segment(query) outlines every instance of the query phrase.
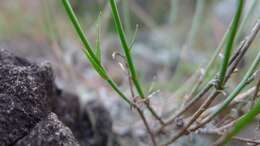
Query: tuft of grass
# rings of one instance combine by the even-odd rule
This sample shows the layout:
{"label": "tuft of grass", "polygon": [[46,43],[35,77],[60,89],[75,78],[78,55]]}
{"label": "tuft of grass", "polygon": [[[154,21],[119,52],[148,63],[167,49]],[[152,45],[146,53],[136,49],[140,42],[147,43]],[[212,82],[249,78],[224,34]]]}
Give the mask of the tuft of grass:
{"label": "tuft of grass", "polygon": [[[191,128],[190,128],[194,123],[205,111],[219,94],[224,90],[226,81],[230,78],[229,74],[234,72],[232,67],[236,67],[236,64],[232,64],[237,55],[243,55],[245,54],[236,54],[235,52],[231,60],[232,51],[237,37],[243,26],[239,27],[244,5],[244,0],[238,0],[238,6],[234,17],[229,28],[225,34],[223,39],[220,43],[208,65],[205,73],[202,78],[192,89],[191,95],[197,93],[191,101],[187,104],[172,118],[166,122],[161,119],[150,105],[142,87],[141,81],[139,79],[137,70],[135,66],[131,49],[134,42],[137,31],[137,28],[133,35],[133,39],[129,42],[127,39],[117,7],[116,0],[109,0],[114,20],[114,25],[124,53],[121,57],[125,58],[125,65],[128,70],[129,84],[133,99],[136,91],[142,102],[143,100],[146,107],[160,123],[162,128],[174,122],[176,117],[179,117],[199,99],[205,96],[215,85],[210,81],[199,91],[199,87],[206,79],[215,61],[217,56],[225,44],[223,58],[221,64],[220,69],[216,74],[218,78],[218,81],[216,85],[216,89],[203,103],[180,132],[175,135],[166,145],[173,143],[180,137],[186,134]],[[136,109],[144,123],[151,137],[153,144],[157,146],[156,139],[145,117],[143,112],[135,103],[135,101],[130,100],[120,89],[116,83],[111,78],[102,64],[102,55],[100,35],[101,31],[99,20],[97,24],[97,38],[95,48],[92,47],[87,37],[83,31],[78,19],[75,14],[68,0],[62,0],[65,9],[70,20],[84,47],[83,51],[86,57],[94,69],[123,100]],[[217,108],[208,118],[204,119],[206,122],[209,118],[209,121],[221,113],[231,102],[252,80],[254,71],[260,62],[260,54],[259,52],[254,61],[240,83],[238,85],[231,93]],[[251,121],[260,111],[260,103],[259,103],[240,120],[224,140],[219,143],[225,143],[229,140]],[[192,28],[187,39],[188,48],[191,47],[195,38],[203,12],[205,0],[199,0],[196,7],[197,7],[196,13],[194,18]],[[130,23],[125,20],[125,21],[126,28]],[[243,21],[243,22],[247,21],[248,15]],[[129,15],[127,11],[124,14]],[[124,1],[126,5],[128,1]],[[186,45],[182,48],[185,49]],[[242,51],[237,53],[243,53]],[[239,62],[241,58],[237,60]]]}

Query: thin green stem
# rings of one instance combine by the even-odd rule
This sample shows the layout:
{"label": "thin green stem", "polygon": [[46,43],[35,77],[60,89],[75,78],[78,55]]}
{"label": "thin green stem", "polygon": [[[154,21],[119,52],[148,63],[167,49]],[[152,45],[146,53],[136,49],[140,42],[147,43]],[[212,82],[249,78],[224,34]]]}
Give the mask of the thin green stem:
{"label": "thin green stem", "polygon": [[250,111],[239,120],[228,134],[223,137],[218,141],[217,142],[217,143],[213,145],[216,146],[223,146],[227,144],[232,138],[233,137],[236,135],[251,122],[255,119],[255,118],[260,112],[260,102],[258,102]]}
{"label": "thin green stem", "polygon": [[126,33],[129,35],[127,36],[131,36],[131,20],[129,12],[129,0],[123,0],[122,3],[123,9],[123,13],[124,15],[123,20],[126,31]]}
{"label": "thin green stem", "polygon": [[128,45],[125,33],[123,29],[123,28],[120,17],[119,15],[117,6],[115,0],[110,0],[110,4],[112,9],[112,12],[114,17],[114,21],[115,23],[116,29],[120,38],[121,44],[125,54],[130,71],[132,79],[138,93],[141,98],[145,98],[145,96],[138,79],[134,63],[133,62],[131,53],[129,48]]}
{"label": "thin green stem", "polygon": [[221,67],[219,77],[219,81],[218,88],[221,89],[223,88],[225,80],[226,73],[228,66],[230,57],[232,52],[233,46],[234,41],[236,36],[239,25],[240,20],[242,13],[244,4],[244,0],[239,0],[239,2],[237,10],[232,23],[230,32],[228,37],[227,44],[224,50],[224,56]]}
{"label": "thin green stem", "polygon": [[[247,23],[250,18],[251,15],[252,17],[252,14],[257,6],[259,0],[253,0],[253,1],[247,13],[244,17],[241,22],[241,24],[238,31],[237,36],[240,37],[241,37],[241,35],[243,32],[245,28],[246,23]],[[236,45],[239,41],[239,38],[237,38],[235,42]]]}
{"label": "thin green stem", "polygon": [[226,99],[223,103],[219,105],[215,111],[208,117],[204,120],[199,125],[194,127],[189,130],[194,131],[201,127],[209,122],[223,111],[234,99],[242,90],[246,85],[252,81],[254,77],[253,78],[253,73],[256,68],[260,62],[260,54],[259,52],[256,58],[246,74],[242,80],[239,84],[233,91]]}
{"label": "thin green stem", "polygon": [[91,46],[84,32],[85,31],[83,31],[78,19],[75,14],[71,6],[69,1],[67,0],[62,0],[63,4],[68,16],[69,16],[70,19],[73,24],[74,27],[81,40],[81,41],[83,44],[85,48],[90,55],[93,59],[94,61],[99,62],[93,51]]}
{"label": "thin green stem", "polygon": [[223,37],[222,38],[222,39],[217,47],[214,52],[213,55],[210,60],[205,69],[205,71],[206,72],[202,73],[201,80],[200,78],[198,82],[196,82],[196,83],[193,87],[191,91],[191,95],[190,93],[191,97],[194,93],[196,93],[199,88],[205,79],[207,79],[212,68],[214,63],[215,63],[216,60],[224,45],[227,40],[227,37],[230,30],[230,28],[229,26],[226,32],[225,32]]}
{"label": "thin green stem", "polygon": [[117,83],[113,83],[115,82],[111,79],[108,79],[107,81],[110,86],[116,91],[118,95],[124,99],[129,105],[133,106],[135,105],[131,102],[133,101],[131,101],[124,95],[125,94],[121,92],[121,91],[116,84]]}
{"label": "thin green stem", "polygon": [[212,114],[212,117],[215,117],[216,116],[226,108],[231,102],[241,91],[247,84],[248,83],[248,79],[251,77],[255,70],[257,66],[260,62],[260,54],[259,52],[256,58],[246,74],[242,80],[232,93],[228,96],[224,102],[219,108],[217,111]]}
{"label": "thin green stem", "polygon": [[68,0],[62,0],[64,7],[74,27],[82,42],[85,48],[83,51],[90,62],[90,63],[103,79],[106,80],[113,90],[115,90],[118,95],[125,101],[130,105],[134,105],[121,91],[119,88],[113,81],[109,76],[104,68],[101,64],[97,57],[94,53],[92,48],[87,38],[84,33],[76,16]]}
{"label": "thin green stem", "polygon": [[181,75],[182,77],[182,72],[180,68],[181,67],[185,64],[184,63],[183,59],[187,53],[189,49],[192,49],[193,45],[196,40],[196,35],[198,31],[200,26],[203,19],[203,12],[205,8],[205,0],[198,0],[196,3],[195,13],[193,17],[191,28],[189,31],[187,38],[184,44],[179,52],[178,57],[178,61],[176,65],[176,72],[173,77],[172,80],[172,82],[176,82]]}
{"label": "thin green stem", "polygon": [[128,45],[128,44],[125,33],[123,29],[123,24],[122,26],[121,20],[119,15],[117,6],[115,0],[110,0],[110,4],[111,6],[114,19],[115,26],[120,39],[121,45],[124,51],[126,59],[130,73],[131,76],[130,76],[137,91],[140,97],[140,98],[145,99],[145,102],[144,102],[146,106],[153,116],[163,125],[164,123],[163,121],[155,111],[150,105],[144,94],[144,93],[138,78],[137,75],[134,63],[132,57],[131,51]]}

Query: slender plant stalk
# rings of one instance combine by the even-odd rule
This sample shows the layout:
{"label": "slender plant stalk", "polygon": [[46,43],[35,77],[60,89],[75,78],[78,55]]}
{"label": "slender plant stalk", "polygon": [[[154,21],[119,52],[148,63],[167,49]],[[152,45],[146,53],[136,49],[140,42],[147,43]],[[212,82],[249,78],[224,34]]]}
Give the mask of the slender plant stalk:
{"label": "slender plant stalk", "polygon": [[81,40],[81,41],[83,44],[85,48],[90,55],[93,59],[94,61],[99,62],[93,51],[91,46],[86,36],[85,35],[84,31],[83,31],[78,19],[77,18],[68,0],[62,0],[64,7],[71,21],[72,22],[75,29]]}
{"label": "slender plant stalk", "polygon": [[189,108],[190,107],[197,101],[201,98],[202,98],[205,93],[210,90],[210,88],[214,85],[212,84],[208,84],[204,89],[199,92],[201,93],[199,93],[186,104],[185,104],[183,108],[179,111],[165,123],[168,124],[169,124],[175,121],[176,117],[178,117],[188,110]]}
{"label": "slender plant stalk", "polygon": [[110,0],[110,4],[112,9],[113,17],[114,15],[114,20],[117,31],[120,38],[121,44],[124,50],[125,56],[127,60],[127,61],[130,71],[132,79],[137,91],[138,91],[139,95],[141,98],[145,98],[144,93],[139,82],[136,71],[132,58],[131,52],[130,51],[130,47],[129,49],[125,33],[123,29],[123,28],[118,11],[115,0]]}
{"label": "slender plant stalk", "polygon": [[[243,2],[241,5],[241,1],[242,1],[244,0],[240,0],[240,3],[237,9],[237,11],[230,27],[230,31],[227,31],[224,36],[213,57],[210,62],[210,63],[207,68],[206,72],[208,72],[215,59],[217,55],[221,49],[225,41],[227,36],[227,32],[231,33],[228,35],[233,36],[230,34],[233,34],[234,28],[237,29],[237,26],[235,25],[239,25],[234,21],[237,21],[239,22],[240,17],[238,20],[238,18],[236,18],[241,16],[242,10],[241,10],[243,6]],[[197,99],[197,97],[201,97],[212,87],[211,84],[207,84],[202,91],[197,95],[200,95],[202,92],[203,94],[202,96],[195,96],[195,97],[192,101],[191,103],[190,101],[191,104],[186,104],[189,105],[193,104]],[[227,39],[228,44],[233,44],[234,39],[230,39],[230,36],[228,40]],[[170,121],[166,123],[170,123],[173,122],[176,117],[175,116],[169,120]],[[184,112],[189,108],[187,107],[183,109],[180,113]],[[231,48],[226,48],[226,50],[229,49],[233,49]],[[223,62],[225,61],[226,61],[224,58]],[[230,58],[228,57],[227,57],[225,58]],[[178,114],[177,114],[178,116],[180,115]],[[223,64],[225,63],[221,63]],[[197,86],[199,85],[195,85]],[[196,88],[198,87],[194,87]],[[193,90],[195,90],[194,88]],[[228,65],[227,66],[228,68]]]}
{"label": "slender plant stalk", "polygon": [[247,13],[244,17],[242,21],[241,20],[241,24],[238,31],[238,36],[237,34],[238,38],[237,38],[235,43],[236,45],[239,41],[239,37],[241,37],[241,35],[245,28],[246,23],[247,23],[250,18],[251,15],[252,17],[252,14],[257,6],[259,0],[252,0],[252,3]]}
{"label": "slender plant stalk", "polygon": [[137,4],[136,0],[131,0],[127,1],[129,2],[129,8],[131,12],[133,12],[134,15],[138,18],[139,18],[140,21],[147,26],[147,28],[151,29],[152,30],[156,29],[158,26],[157,24],[153,19],[142,7]]}
{"label": "slender plant stalk", "polygon": [[[250,46],[255,38],[260,28],[260,21],[257,21],[254,27],[251,32],[246,38],[243,42],[242,45],[238,50],[239,51],[238,55],[235,56],[239,56],[234,60],[234,62],[230,64],[229,70],[227,74],[227,76],[225,80],[226,83],[227,79],[231,76],[231,74],[238,64],[242,57],[243,57]],[[194,131],[201,127],[213,119],[215,117],[211,117],[209,118],[208,118],[201,122],[200,124],[195,127],[189,129],[190,131]],[[253,79],[253,77],[250,77],[250,79],[248,81],[249,84]],[[234,57],[233,55],[232,59]]]}
{"label": "slender plant stalk", "polygon": [[176,141],[179,138],[184,134],[187,133],[188,128],[194,123],[199,116],[203,113],[219,94],[222,91],[224,84],[226,72],[229,65],[229,60],[233,46],[234,38],[235,40],[236,33],[239,23],[240,18],[242,13],[244,2],[244,0],[239,0],[239,4],[235,15],[231,26],[231,30],[227,41],[227,45],[224,51],[225,51],[224,56],[222,63],[220,72],[219,81],[217,84],[217,88],[216,92],[213,92],[201,106],[195,113],[189,121],[184,127],[182,130],[181,130],[175,135],[167,142],[163,145],[169,145]]}
{"label": "slender plant stalk", "polygon": [[251,106],[253,107],[255,105],[256,99],[259,95],[258,94],[259,90],[260,92],[260,77],[255,88],[255,90],[252,100]]}
{"label": "slender plant stalk", "polygon": [[191,28],[189,32],[185,43],[182,47],[179,53],[177,65],[175,70],[177,71],[172,80],[173,80],[173,82],[178,78],[181,73],[179,70],[180,70],[180,67],[184,64],[183,59],[187,53],[188,50],[192,48],[195,41],[196,37],[195,37],[201,24],[203,17],[203,13],[205,6],[205,0],[198,0],[196,3],[196,7],[194,16],[192,22]]}
{"label": "slender plant stalk", "polygon": [[[260,141],[256,139],[256,140],[248,138],[238,137],[240,136],[236,136],[232,137],[232,140],[240,141],[241,142],[248,145],[252,144],[253,145],[259,145],[260,143]],[[225,134],[225,133],[217,131],[213,130],[215,131],[209,130],[204,130],[203,132],[199,132],[200,136],[201,134],[209,136],[211,135],[216,136],[224,136]],[[232,122],[234,122],[233,120]]]}
{"label": "slender plant stalk", "polygon": [[79,21],[76,16],[69,2],[69,0],[62,0],[63,4],[64,7],[78,35],[85,48],[83,50],[90,63],[104,80],[106,80],[109,85],[115,90],[120,97],[130,105],[134,106],[134,103],[127,98],[120,90],[119,88],[109,76],[106,71],[101,64],[101,63],[97,57],[94,53],[92,48],[80,25]]}
{"label": "slender plant stalk", "polygon": [[[226,99],[218,108],[208,119],[213,119],[215,117],[225,109],[234,99],[242,90],[248,83],[248,81],[253,74],[257,66],[260,62],[260,54],[259,52],[256,58],[248,71],[242,80],[239,84],[234,90]],[[206,121],[208,121],[207,119]]]}
{"label": "slender plant stalk", "polygon": [[[214,63],[217,57],[221,51],[224,45],[227,40],[228,33],[230,33],[230,28],[232,23],[231,23],[224,35],[221,41],[213,54],[213,55],[208,64],[206,67],[205,72],[202,76],[202,79],[198,82],[196,84],[192,90],[191,95],[196,92],[199,87],[202,83],[205,78],[208,78],[210,70],[211,70]],[[241,34],[244,29],[245,25],[249,18],[250,14],[254,11],[257,4],[257,0],[254,0],[252,3],[251,7],[250,7],[248,12],[246,16],[243,19],[240,26],[237,34],[237,38],[242,36],[241,35]],[[236,43],[233,44],[237,44],[238,39],[236,39]]]}
{"label": "slender plant stalk", "polygon": [[131,20],[129,12],[129,0],[124,0],[122,1],[123,11],[124,16],[123,18],[124,26],[126,31],[126,35],[127,33],[129,37],[130,36],[132,35],[131,30]]}
{"label": "slender plant stalk", "polygon": [[224,45],[227,40],[228,36],[227,38],[229,31],[230,33],[230,29],[231,23],[230,25],[224,34],[224,37],[223,35],[222,39],[217,47],[214,52],[213,55],[210,60],[205,69],[204,74],[203,72],[198,82],[196,82],[196,83],[193,87],[191,91],[190,96],[193,96],[195,92],[196,93],[200,86],[206,78],[208,78],[210,71],[212,68],[216,60]]}
{"label": "slender plant stalk", "polygon": [[236,12],[235,16],[232,23],[230,33],[228,37],[227,44],[224,50],[224,56],[221,67],[220,71],[219,80],[218,88],[221,89],[223,89],[226,73],[228,66],[230,57],[232,52],[233,46],[234,41],[236,36],[239,25],[239,23],[243,10],[244,4],[244,0],[239,0],[238,8]]}
{"label": "slender plant stalk", "polygon": [[260,112],[260,102],[258,102],[254,107],[253,109],[252,109],[237,122],[230,132],[217,141],[214,145],[215,146],[223,146],[229,142],[232,138],[234,136],[237,134],[250,123],[251,123]]}
{"label": "slender plant stalk", "polygon": [[[119,15],[117,6],[115,0],[110,0],[110,4],[112,9],[112,12],[114,17],[114,21],[116,28],[118,34],[120,39],[121,45],[124,51],[125,55],[129,70],[130,70],[131,77],[133,81],[133,83],[138,93],[141,98],[146,100],[144,93],[138,78],[137,75],[136,69],[134,64],[133,61],[130,48],[129,48],[125,33],[123,29],[123,24],[122,26],[121,20]],[[148,109],[157,120],[162,124],[165,124],[155,111],[149,104],[150,103],[145,102],[146,105]]]}
{"label": "slender plant stalk", "polygon": [[246,74],[242,80],[239,84],[234,90],[226,99],[222,104],[218,106],[217,110],[216,110],[207,118],[203,121],[202,121],[200,125],[196,127],[189,129],[192,131],[197,130],[197,129],[210,121],[222,112],[234,99],[242,90],[248,84],[249,80],[251,80],[253,74],[257,66],[260,62],[260,54],[259,52],[256,58]]}

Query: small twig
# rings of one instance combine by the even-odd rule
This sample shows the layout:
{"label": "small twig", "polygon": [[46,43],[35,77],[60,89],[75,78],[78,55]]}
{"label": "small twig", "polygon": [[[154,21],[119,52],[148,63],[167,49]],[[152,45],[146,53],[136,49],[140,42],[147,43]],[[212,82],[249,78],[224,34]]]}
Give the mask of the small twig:
{"label": "small twig", "polygon": [[228,32],[230,31],[232,23],[230,23],[228,27],[228,28],[224,34],[224,37],[223,35],[222,39],[215,50],[215,53],[214,51],[213,55],[210,60],[205,69],[205,72],[201,77],[200,81],[195,84],[194,87],[194,88],[191,93],[196,91],[194,90],[197,89],[202,85],[202,84],[206,77],[208,76],[211,69],[218,56],[222,49],[225,43],[227,38],[228,38]]}
{"label": "small twig", "polygon": [[245,86],[249,84],[254,80],[255,76],[255,74],[253,74],[253,72],[258,64],[260,63],[260,54],[259,52],[253,63],[246,74],[242,80],[239,84],[225,100],[217,109],[217,110],[212,113],[212,114],[199,124],[196,126],[188,130],[192,131],[195,131],[211,121],[212,120],[221,112],[227,107]]}
{"label": "small twig", "polygon": [[[205,73],[204,69],[201,69],[195,73],[196,74],[192,76],[196,78],[194,84],[197,85],[201,85],[203,81],[203,76],[204,78]],[[189,101],[190,101],[197,91],[199,87],[200,86],[193,86],[193,89],[192,87],[191,91],[187,96],[187,97],[183,103],[184,103],[182,107],[182,109],[184,105]]]}
{"label": "small twig", "polygon": [[213,92],[203,104],[199,109],[192,117],[182,130],[179,132],[172,138],[171,139],[170,141],[164,144],[165,145],[167,146],[168,145],[172,144],[174,142],[183,135],[186,134],[190,133],[189,132],[188,129],[196,120],[206,109],[213,101],[217,96],[220,92],[216,91],[218,92]]}
{"label": "small twig", "polygon": [[238,118],[221,127],[215,129],[213,130],[219,133],[222,133],[226,130],[233,126],[234,126],[234,125],[237,121],[241,119],[241,118],[242,117]]}
{"label": "small twig", "polygon": [[256,99],[258,96],[258,92],[260,88],[260,78],[259,78],[256,86],[255,89],[254,95],[252,99],[252,104],[251,109],[255,104]]}
{"label": "small twig", "polygon": [[[124,71],[126,71],[126,73],[128,77],[128,81],[131,94],[132,99],[136,106],[131,106],[134,107],[136,109],[143,122],[143,123],[145,126],[151,138],[152,142],[154,146],[157,146],[157,144],[154,134],[151,129],[147,121],[143,112],[140,108],[139,106],[138,108],[138,103],[136,103],[135,98],[134,86],[133,86],[131,74],[129,70],[128,65],[124,56],[121,54],[117,52],[115,52],[113,53],[113,57],[116,61],[117,57],[119,57],[123,59],[123,62],[121,62],[123,66],[121,66]],[[118,62],[120,61],[118,60],[117,60]],[[126,69],[123,69],[124,68]]]}
{"label": "small twig", "polygon": [[149,14],[146,14],[148,13],[144,11],[144,9],[137,4],[136,3],[134,0],[129,0],[130,11],[131,10],[138,18],[139,16],[139,18],[149,29],[154,30],[154,28],[158,27],[157,26],[156,22],[153,19]]}
{"label": "small twig", "polygon": [[[121,22],[121,18],[120,18],[117,6],[115,0],[109,0],[112,11],[113,17],[114,17],[114,21],[118,35],[120,39],[121,44],[127,63],[133,84],[137,92],[142,99],[145,99],[145,95],[143,90],[139,79],[137,75],[137,71],[135,65],[133,61],[132,54],[130,50],[129,45],[127,41],[126,35],[124,31],[123,26]],[[148,109],[155,118],[162,124],[164,124],[163,120],[162,120],[152,107],[150,106],[149,101],[148,99],[147,102],[144,102]]]}
{"label": "small twig", "polygon": [[[98,20],[93,24],[89,30],[89,36],[95,36],[96,34],[96,25],[99,23],[102,25],[103,30],[107,30],[107,27],[109,23],[109,21],[112,15],[111,14],[111,9],[109,5],[109,3],[108,1],[105,5],[104,9],[101,12],[102,15],[100,16],[100,22],[98,22],[99,20]],[[104,32],[103,33],[104,35]]]}
{"label": "small twig", "polygon": [[[124,69],[122,70],[127,70],[126,73],[128,77],[130,89],[133,100],[135,100],[136,96],[135,97],[133,86],[134,88],[133,83],[133,79],[131,75],[131,72],[130,72],[126,58],[121,54],[117,52],[114,52],[113,54],[113,58],[116,59],[118,58],[116,57],[119,57],[123,59],[123,60],[122,64]],[[156,112],[151,106],[149,102],[149,99],[148,98],[144,98],[141,100],[139,101],[142,101],[145,105],[155,118],[159,121],[161,125],[162,125],[166,124],[164,122]],[[120,61],[118,60],[117,60],[118,62]]]}
{"label": "small twig", "polygon": [[[247,138],[240,137],[236,136],[238,137],[234,137],[231,139],[240,141],[247,144],[249,144],[247,143],[259,145],[260,143],[260,141],[255,140]],[[210,134],[219,136],[223,136],[225,134],[214,131],[210,131],[212,130],[208,131],[199,132],[199,134],[205,134],[209,135]]]}
{"label": "small twig", "polygon": [[173,124],[171,123],[175,122],[175,119],[181,115],[189,109],[192,105],[206,94],[210,89],[211,88],[213,87],[213,84],[211,83],[207,85],[196,97],[192,98],[192,100],[185,105],[184,106],[184,107],[175,114],[166,122],[164,126],[160,127],[157,131],[156,129],[156,133],[158,133],[162,132],[163,129],[168,125]]}
{"label": "small twig", "polygon": [[[256,88],[254,87],[251,88],[244,92],[238,95],[237,96],[229,105],[232,107],[233,105],[243,102],[245,102],[246,98],[247,98],[254,93]],[[203,119],[209,118],[207,117],[209,116],[221,106],[222,103],[220,103],[218,104],[213,106],[205,111],[200,117],[199,121],[203,121],[204,123]],[[192,128],[189,130],[194,131]]]}
{"label": "small twig", "polygon": [[229,79],[231,75],[237,67],[243,57],[251,45],[256,36],[260,29],[260,20],[258,20],[252,30],[250,34],[246,37],[244,41],[243,40],[240,46],[237,50],[238,50],[237,53],[236,52],[234,56],[231,60],[232,63],[231,63],[229,68],[227,72],[227,74],[225,78],[225,82]]}
{"label": "small twig", "polygon": [[240,94],[230,103],[231,105],[245,101],[246,99],[247,98],[252,95],[253,95],[254,92],[255,94],[256,88],[257,87],[253,87],[244,92]]}
{"label": "small twig", "polygon": [[136,109],[140,116],[149,134],[151,138],[152,142],[154,146],[157,146],[157,144],[154,134],[151,129],[143,113],[140,108],[136,108]]}

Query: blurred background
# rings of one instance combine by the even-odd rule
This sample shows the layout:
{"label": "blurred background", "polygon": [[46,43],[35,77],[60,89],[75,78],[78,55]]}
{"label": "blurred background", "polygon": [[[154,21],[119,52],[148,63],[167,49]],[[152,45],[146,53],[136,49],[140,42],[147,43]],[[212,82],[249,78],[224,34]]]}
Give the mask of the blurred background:
{"label": "blurred background", "polygon": [[[193,76],[198,72],[202,72],[206,66],[222,38],[230,23],[234,14],[237,0],[118,0],[118,4],[125,31],[129,41],[132,45],[132,49],[135,63],[138,69],[139,75],[146,92],[147,96],[152,94],[152,101],[156,108],[161,113],[177,108],[185,95],[191,88],[192,83],[197,76]],[[115,130],[122,131],[128,126],[135,126],[128,123],[136,123],[138,119],[96,73],[89,64],[81,50],[82,46],[63,8],[61,1],[45,0],[0,0],[0,48],[4,48],[10,50],[16,54],[26,57],[35,62],[39,62],[47,61],[52,64],[58,86],[76,94],[80,96],[83,102],[96,98],[101,99],[110,110],[112,116],[115,122]],[[94,46],[97,38],[98,24],[100,24],[100,33],[102,52],[102,62],[109,72],[109,73],[125,92],[129,92],[126,74],[118,64],[121,60],[113,59],[112,56],[113,52],[121,52],[120,42],[115,32],[109,4],[107,0],[71,0],[74,9],[85,31],[93,46]],[[240,31],[235,46],[237,47],[240,41],[249,33],[260,14],[260,5],[258,1],[248,0],[246,4],[243,27]],[[240,72],[233,76],[229,84],[232,89],[238,83],[254,57],[260,46],[260,38],[257,37],[243,61],[240,65]],[[219,61],[216,61],[215,68],[209,73],[213,75],[219,67]],[[143,132],[135,131],[139,134]]]}

